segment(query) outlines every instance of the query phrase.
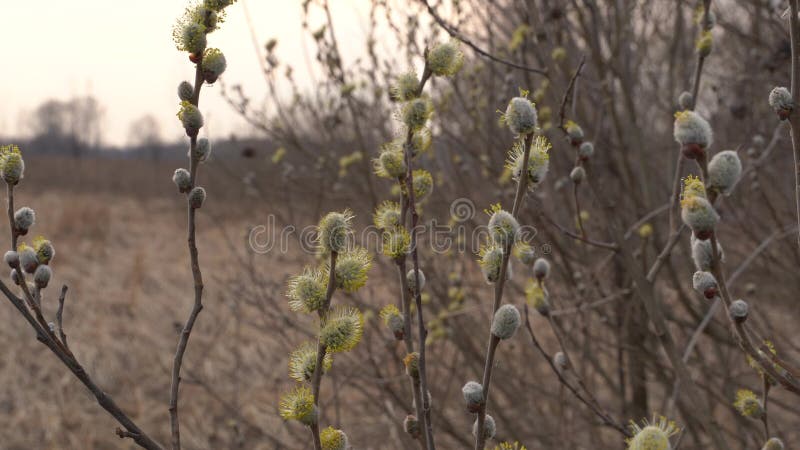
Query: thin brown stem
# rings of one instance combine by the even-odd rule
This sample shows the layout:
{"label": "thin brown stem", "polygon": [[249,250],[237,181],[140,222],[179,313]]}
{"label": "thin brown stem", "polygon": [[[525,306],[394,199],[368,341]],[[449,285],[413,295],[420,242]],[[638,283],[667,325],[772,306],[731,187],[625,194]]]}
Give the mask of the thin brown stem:
{"label": "thin brown stem", "polygon": [[[335,271],[337,259],[337,252],[331,252],[329,258],[329,264],[328,283],[326,293],[325,301],[318,311],[320,323],[320,327],[323,326],[328,314],[333,294],[335,291],[336,276]],[[321,387],[321,382],[324,369],[324,359],[327,353],[327,348],[319,339],[317,347],[317,351],[314,371],[311,380],[312,390],[315,406],[319,411],[319,395]],[[311,427],[312,436],[315,450],[322,450],[318,423],[314,423]]]}
{"label": "thin brown stem", "polygon": [[[171,428],[171,438],[172,450],[181,450],[179,414],[178,407],[179,398],[180,374],[183,360],[189,339],[197,319],[203,308],[202,297],[204,287],[196,242],[196,227],[195,223],[196,209],[187,202],[188,225],[187,230],[187,239],[190,256],[190,266],[193,278],[194,290],[194,302],[190,314],[181,331],[173,363],[171,378],[169,409]],[[197,173],[199,161],[195,155],[198,135],[194,134],[190,139],[190,187],[194,188],[197,184]],[[198,106],[200,93],[204,80],[200,62],[198,62],[196,69],[194,92],[191,104]]]}
{"label": "thin brown stem", "polygon": [[[477,423],[475,439],[475,450],[484,450],[486,438],[484,434],[486,411],[489,398],[489,391],[495,352],[499,339],[490,332],[486,355],[482,385],[484,400],[477,414]],[[524,136],[523,162],[517,182],[517,188],[512,209],[512,214],[516,220],[524,198],[528,180],[528,166],[531,147],[533,143],[534,136],[532,133]],[[492,318],[501,304],[506,279],[512,244],[508,242],[503,249],[503,257],[498,278],[495,284],[495,289],[492,313]]]}

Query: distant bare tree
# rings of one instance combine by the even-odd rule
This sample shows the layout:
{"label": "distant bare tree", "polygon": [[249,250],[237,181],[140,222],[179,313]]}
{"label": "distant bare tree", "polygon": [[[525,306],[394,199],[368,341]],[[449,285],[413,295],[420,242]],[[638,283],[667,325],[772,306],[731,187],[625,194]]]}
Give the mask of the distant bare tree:
{"label": "distant bare tree", "polygon": [[74,156],[79,157],[85,149],[96,148],[102,142],[102,127],[105,110],[95,98],[91,96],[77,97],[66,101],[51,99],[39,105],[29,119],[29,125],[33,132],[36,145],[41,148],[58,151],[68,149]]}
{"label": "distant bare tree", "polygon": [[154,160],[158,160],[163,142],[160,125],[153,115],[147,114],[135,120],[130,124],[129,128],[127,141],[129,146],[143,149]]}

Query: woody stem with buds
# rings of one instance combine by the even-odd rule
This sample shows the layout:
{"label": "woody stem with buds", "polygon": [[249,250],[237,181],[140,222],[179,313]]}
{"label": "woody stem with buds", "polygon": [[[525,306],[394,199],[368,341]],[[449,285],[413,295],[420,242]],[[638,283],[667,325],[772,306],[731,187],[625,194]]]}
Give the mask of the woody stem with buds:
{"label": "woody stem with buds", "polygon": [[[423,314],[421,295],[421,289],[414,289],[414,296],[418,325],[419,351],[419,387],[422,406],[422,417],[418,417],[423,429],[422,434],[425,439],[427,450],[435,450],[430,403],[428,393],[426,362],[426,347],[425,343],[427,335]],[[414,274],[415,286],[420,286],[419,261],[417,246],[417,229],[419,218],[416,207],[413,179],[412,151],[414,130],[409,129],[406,136],[404,148],[404,156],[407,168],[405,180],[406,184],[407,205],[411,218],[410,241],[411,255]],[[417,95],[421,94],[427,81],[432,74],[426,63],[417,88]]]}
{"label": "woody stem with buds", "polygon": [[[800,104],[800,41],[800,18],[798,18],[798,9],[797,0],[790,0],[790,29],[791,63],[791,92],[793,103],[797,108]],[[794,158],[795,176],[796,216],[799,227],[798,232],[798,245],[800,245],[800,114],[794,112],[790,114],[788,119],[791,126],[791,138]]]}
{"label": "woody stem with buds", "polygon": [[[312,390],[314,402],[314,406],[319,410],[319,396],[322,376],[324,369],[324,359],[327,352],[327,348],[320,339],[317,346],[317,351],[314,370],[311,380]],[[330,304],[335,288],[336,278],[335,271],[337,259],[337,253],[332,251],[330,254],[330,265],[328,277],[328,282],[325,299],[323,304],[318,311],[320,326],[324,323],[330,310]],[[321,450],[322,448],[318,421],[316,421],[310,426],[315,450]]]}
{"label": "woody stem with buds", "polygon": [[[194,288],[194,302],[190,314],[181,331],[173,362],[170,393],[169,410],[171,426],[172,450],[180,450],[181,446],[180,439],[180,427],[178,410],[180,375],[183,359],[188,343],[191,334],[198,316],[203,309],[202,296],[204,287],[196,242],[195,219],[196,209],[190,203],[187,207],[188,211],[188,226],[187,239],[190,256],[190,266],[193,278]],[[190,187],[194,188],[197,183],[197,174],[199,162],[195,152],[197,144],[197,133],[190,137]],[[200,93],[204,80],[202,69],[202,54],[197,62],[193,95],[190,101],[196,108],[199,104]]]}
{"label": "woody stem with buds", "polygon": [[[484,400],[477,414],[477,423],[475,439],[475,450],[484,450],[486,440],[484,434],[486,413],[489,397],[489,392],[496,348],[500,340],[490,332],[489,342],[488,342],[482,382]],[[524,136],[523,164],[521,168],[511,214],[516,220],[524,198],[528,180],[528,170],[531,146],[533,146],[534,132]],[[512,242],[508,242],[503,249],[503,256],[500,268],[500,273],[495,285],[494,299],[492,313],[492,318],[499,308],[503,294]]]}

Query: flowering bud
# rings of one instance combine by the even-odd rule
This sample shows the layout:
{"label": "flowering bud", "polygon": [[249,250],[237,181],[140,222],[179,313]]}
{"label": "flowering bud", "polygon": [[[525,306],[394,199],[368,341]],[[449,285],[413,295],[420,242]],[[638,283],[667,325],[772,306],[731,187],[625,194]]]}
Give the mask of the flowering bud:
{"label": "flowering bud", "polygon": [[501,209],[499,209],[493,212],[488,223],[489,232],[493,242],[504,248],[508,247],[514,243],[519,233],[520,225],[514,216],[510,213]]}
{"label": "flowering bud", "polygon": [[178,188],[180,193],[187,193],[191,188],[191,177],[189,172],[186,169],[180,168],[174,172],[173,178],[172,176],[173,181]]}
{"label": "flowering bud", "polygon": [[576,184],[580,184],[582,182],[586,175],[585,169],[581,166],[575,166],[572,170],[570,174],[570,177],[572,181]]}
{"label": "flowering bud", "polygon": [[354,216],[348,209],[342,212],[331,212],[324,216],[320,221],[317,228],[317,237],[319,244],[325,253],[334,252],[338,253],[343,252],[346,248],[347,238],[351,231],[351,222]]}
{"label": "flowering bud", "polygon": [[34,273],[39,264],[37,256],[34,249],[24,244],[23,244],[18,248],[18,252],[21,266],[27,273]]}
{"label": "flowering bud", "polygon": [[692,108],[693,104],[693,98],[692,94],[687,91],[683,91],[679,96],[678,100],[678,104],[681,110],[687,110]]}
{"label": "flowering bud", "polygon": [[734,405],[736,408],[743,416],[755,419],[761,419],[765,413],[763,405],[754,392],[746,389],[739,389],[736,394],[736,398]]}
{"label": "flowering bud", "polygon": [[35,214],[34,210],[28,207],[22,207],[15,212],[14,217],[14,223],[16,231],[21,235],[25,235],[30,227],[34,225],[35,221]]}
{"label": "flowering bud", "polygon": [[704,58],[710,55],[713,48],[713,37],[710,31],[702,31],[695,44],[695,48],[698,55]]}
{"label": "flowering bud", "polygon": [[37,288],[42,289],[46,288],[50,280],[52,275],[52,271],[48,265],[39,265],[34,273],[33,279],[35,284]]}
{"label": "flowering bud", "polygon": [[203,116],[197,107],[188,101],[182,101],[179,111],[177,115],[186,131],[187,135],[191,137],[197,136],[199,130],[204,124]]}
{"label": "flowering bud", "polygon": [[587,142],[582,143],[579,148],[578,153],[579,158],[584,161],[589,159],[594,153],[594,146],[592,142]]}
{"label": "flowering bud", "polygon": [[413,352],[408,354],[404,357],[403,361],[407,375],[415,379],[419,378],[419,352]]}
{"label": "flowering bud", "polygon": [[348,450],[348,439],[346,434],[341,430],[328,427],[320,431],[320,441],[322,450]]}
{"label": "flowering bud", "polygon": [[188,197],[189,204],[192,209],[199,209],[203,204],[206,198],[206,192],[204,188],[200,187],[195,187],[189,192]]}
{"label": "flowering bud", "polygon": [[786,120],[789,116],[793,109],[794,104],[791,92],[786,87],[776,87],[769,93],[769,103],[781,120]]}
{"label": "flowering bud", "polygon": [[384,201],[376,210],[373,216],[373,221],[376,227],[382,230],[392,229],[400,225],[401,215],[399,203],[388,201]]}
{"label": "flowering bud", "polygon": [[551,267],[549,261],[544,258],[538,258],[534,263],[533,267],[533,271],[534,275],[538,280],[542,280],[546,278],[549,274]]}
{"label": "flowering bud", "polygon": [[431,194],[433,190],[433,179],[431,173],[423,169],[413,170],[413,185],[415,201],[421,201]]}
{"label": "flowering bud", "polygon": [[186,23],[177,37],[177,45],[180,50],[196,54],[201,54],[205,48],[207,43],[206,32],[206,27],[200,23]]}
{"label": "flowering bud", "polygon": [[293,311],[308,312],[317,311],[324,303],[326,299],[326,289],[327,279],[320,270],[314,270],[305,268],[301,275],[294,276],[289,279],[287,295],[289,299],[289,306]]}
{"label": "flowering bud", "polygon": [[19,259],[19,255],[16,251],[10,250],[5,253],[4,257],[4,261],[13,269],[19,267],[20,262]]}
{"label": "flowering bud", "polygon": [[529,266],[534,265],[536,260],[536,253],[534,249],[528,244],[524,242],[518,242],[513,249],[513,253],[524,265]]}
{"label": "flowering bud", "polygon": [[286,420],[296,420],[305,425],[313,425],[317,423],[319,414],[318,409],[314,403],[314,397],[311,389],[305,386],[302,386],[281,396],[279,407],[280,416]]}
{"label": "flowering bud", "polygon": [[515,97],[511,99],[503,116],[503,120],[512,132],[517,135],[526,135],[534,132],[537,125],[537,112],[533,103],[525,97]]}
{"label": "flowering bud", "polygon": [[682,149],[684,156],[690,159],[695,159],[704,155],[704,149],[710,146],[713,141],[713,133],[710,125],[704,118],[694,111],[681,111],[675,113],[674,130],[674,137],[677,142],[682,145]]}
{"label": "flowering bud", "polygon": [[400,178],[406,175],[407,167],[405,163],[405,157],[401,149],[396,146],[390,144],[383,147],[383,148],[380,154],[373,162],[375,172],[378,176],[386,178]]}
{"label": "flowering bud", "polygon": [[474,381],[469,381],[463,386],[462,391],[466,404],[467,410],[471,413],[477,413],[484,403],[483,388],[481,384]]}
{"label": "flowering bud", "polygon": [[355,347],[361,339],[363,332],[363,317],[361,313],[358,309],[351,307],[338,307],[330,312],[322,324],[319,335],[320,343],[326,346],[329,351],[334,353],[348,351]]}
{"label": "flowering bud", "polygon": [[718,288],[717,280],[711,273],[702,271],[696,271],[693,276],[693,288],[697,291],[703,293],[707,299],[712,299],[717,296]]}
{"label": "flowering bud", "polygon": [[692,196],[681,200],[682,211],[681,216],[684,223],[691,228],[697,238],[703,240],[710,238],[715,226],[719,219],[718,215],[708,200],[699,196]]}
{"label": "flowering bud", "polygon": [[[528,189],[533,190],[543,181],[549,169],[549,150],[552,146],[544,136],[536,136],[530,150],[529,155],[527,169],[528,181]],[[524,158],[524,147],[522,143],[516,143],[510,152],[506,166],[511,171],[513,180],[519,182],[523,167],[525,163]]]}
{"label": "flowering bud", "polygon": [[729,309],[729,313],[732,320],[737,323],[743,323],[747,319],[749,311],[749,305],[744,300],[738,299],[731,303]]}
{"label": "flowering bud", "polygon": [[340,253],[337,259],[335,270],[335,275],[336,287],[350,293],[355,292],[366,284],[367,275],[372,263],[371,257],[365,248],[358,248],[344,253]]}
{"label": "flowering bud", "polygon": [[679,432],[679,429],[672,422],[668,422],[664,417],[658,423],[648,424],[646,421],[644,427],[634,424],[633,428],[634,436],[628,442],[628,450],[670,450],[673,448],[669,441],[670,436]]}
{"label": "flowering bud", "polygon": [[565,124],[565,128],[568,136],[572,145],[580,145],[584,138],[584,132],[580,126],[575,122],[570,120]]}
{"label": "flowering bud", "polygon": [[391,89],[392,98],[398,101],[408,101],[418,97],[419,81],[417,75],[414,71],[409,71],[399,76],[395,82]]}
{"label": "flowering bud", "polygon": [[404,337],[404,330],[405,320],[402,314],[395,305],[388,305],[381,310],[380,315],[385,324],[392,332],[396,340],[402,340]]}
{"label": "flowering bud", "polygon": [[763,450],[784,450],[784,445],[783,443],[780,439],[772,437],[764,445],[762,449]]}
{"label": "flowering bud", "polygon": [[[416,296],[417,294],[415,273],[414,268],[408,271],[406,276],[408,288],[412,295]],[[418,270],[418,273],[420,285],[420,291],[424,289],[426,280],[425,276],[422,270]]]}
{"label": "flowering bud", "polygon": [[[492,416],[486,414],[485,417],[483,431],[483,438],[488,440],[493,438],[496,433],[496,425],[495,421]],[[477,436],[479,432],[478,427],[478,419],[474,423],[472,432],[473,436]]]}
{"label": "flowering bud", "polygon": [[16,185],[23,177],[25,165],[18,146],[14,145],[0,146],[0,175],[9,185]]}
{"label": "flowering bud", "polygon": [[425,126],[433,111],[433,105],[431,101],[428,97],[419,97],[411,100],[405,103],[400,110],[400,118],[404,125],[413,131],[418,130]]}
{"label": "flowering bud", "polygon": [[[299,347],[290,353],[289,358],[289,376],[300,383],[310,381],[316,368],[317,350],[317,344],[309,342],[305,342]],[[331,353],[326,353],[323,359],[323,369],[324,373],[328,372],[332,365],[333,359]]]}
{"label": "flowering bud", "polygon": [[502,340],[505,340],[513,337],[520,325],[521,320],[519,311],[516,307],[510,304],[503,305],[495,312],[491,327],[491,334]]}
{"label": "flowering bud", "polygon": [[21,285],[19,275],[16,269],[12,269],[10,273],[10,275],[12,282],[16,285]]}
{"label": "flowering bud", "polygon": [[47,264],[51,261],[55,254],[55,250],[54,247],[50,241],[40,236],[33,240],[33,248],[36,253],[39,264]]}
{"label": "flowering bud", "polygon": [[531,280],[525,291],[527,303],[533,307],[543,316],[548,316],[550,311],[550,306],[547,293],[545,289],[537,283]]}
{"label": "flowering bud", "polygon": [[204,78],[207,83],[214,83],[222,73],[226,70],[227,66],[226,60],[224,54],[218,49],[214,48],[210,48],[205,50],[202,62],[202,70]]}
{"label": "flowering bud", "polygon": [[497,282],[500,277],[500,273],[503,257],[503,249],[495,244],[482,248],[479,254],[480,257],[479,262],[482,272],[488,284]]}
{"label": "flowering bud", "polygon": [[717,153],[710,161],[708,167],[709,186],[716,189],[723,194],[728,195],[739,180],[742,172],[742,165],[738,154],[732,150],[728,150]]}
{"label": "flowering bud", "polygon": [[181,101],[192,101],[194,94],[194,88],[191,83],[187,81],[184,81],[179,84],[178,89],[178,96]]}
{"label": "flowering bud", "polygon": [[405,432],[410,435],[414,439],[419,438],[420,434],[420,425],[418,419],[413,415],[407,415],[403,422],[403,427]]}
{"label": "flowering bud", "polygon": [[210,141],[206,138],[199,138],[196,143],[194,156],[197,160],[202,162],[207,160],[211,152],[211,145]]}
{"label": "flowering bud", "polygon": [[427,53],[426,58],[427,65],[432,74],[439,76],[452,76],[460,69],[463,63],[463,55],[459,48],[458,40],[451,40],[451,41],[439,44],[434,47]]}

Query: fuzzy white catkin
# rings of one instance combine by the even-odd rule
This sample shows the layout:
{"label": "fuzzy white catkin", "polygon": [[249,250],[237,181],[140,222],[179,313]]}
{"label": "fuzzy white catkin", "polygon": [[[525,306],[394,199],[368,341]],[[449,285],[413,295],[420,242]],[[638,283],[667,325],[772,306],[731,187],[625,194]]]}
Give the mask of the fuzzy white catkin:
{"label": "fuzzy white catkin", "polygon": [[187,81],[184,81],[179,84],[178,89],[178,96],[181,101],[189,101],[193,98],[194,92],[194,88],[191,83]]}
{"label": "fuzzy white catkin", "polygon": [[39,265],[34,273],[33,279],[35,284],[37,288],[42,289],[46,288],[50,280],[52,275],[52,271],[48,265]]}
{"label": "fuzzy white catkin", "polygon": [[19,275],[16,269],[12,269],[10,273],[10,278],[11,276],[12,282],[16,285],[20,285],[20,280]]}
{"label": "fuzzy white catkin", "polygon": [[[416,280],[414,268],[408,271],[406,276],[408,288],[414,296],[417,292],[416,287]],[[422,270],[418,270],[418,274],[420,285],[420,290],[424,289],[426,281],[425,275]]]}
{"label": "fuzzy white catkin", "polygon": [[529,134],[535,131],[537,124],[537,112],[531,101],[524,97],[516,97],[511,99],[507,107],[504,117],[506,123],[511,131],[518,135]]}
{"label": "fuzzy white catkin", "polygon": [[19,253],[20,263],[22,267],[26,272],[30,273],[34,273],[39,264],[37,256],[33,248],[29,247],[24,247]]}
{"label": "fuzzy white catkin", "polygon": [[577,184],[581,183],[584,179],[586,175],[586,173],[585,169],[581,166],[577,166],[572,169],[572,170],[570,174],[570,177],[572,181],[576,184]]}
{"label": "fuzzy white catkin", "polygon": [[490,234],[494,242],[504,248],[514,243],[519,232],[520,226],[515,217],[510,213],[504,210],[500,210],[493,213],[489,221],[488,226]]}
{"label": "fuzzy white catkin", "polygon": [[708,169],[709,185],[724,194],[729,195],[733,188],[740,179],[742,171],[742,163],[737,153],[732,150],[725,150],[714,155],[708,165]]}
{"label": "fuzzy white catkin", "polygon": [[549,274],[551,267],[549,261],[544,258],[538,258],[534,263],[533,268],[533,272],[535,277],[540,280],[546,278]]}
{"label": "fuzzy white catkin", "polygon": [[579,156],[583,159],[587,159],[593,156],[594,152],[594,146],[592,142],[583,142],[580,146],[578,152]]}
{"label": "fuzzy white catkin", "polygon": [[4,260],[12,269],[18,267],[19,265],[19,254],[15,251],[11,250],[6,252],[4,256]]}
{"label": "fuzzy white catkin", "polygon": [[702,293],[707,296],[710,290],[716,290],[718,285],[716,279],[711,273],[703,271],[696,271],[693,275],[693,288],[697,291]]}
{"label": "fuzzy white catkin", "polygon": [[[692,256],[695,266],[698,271],[707,271],[711,270],[712,254],[711,240],[707,240],[703,241],[691,236],[691,242]],[[720,260],[724,262],[724,253],[721,244],[717,240],[717,250]]]}
{"label": "fuzzy white catkin", "polygon": [[729,310],[730,315],[735,321],[739,322],[743,322],[747,318],[749,310],[749,305],[744,300],[738,299],[731,303]]}
{"label": "fuzzy white catkin", "polygon": [[691,197],[682,210],[681,215],[683,222],[693,230],[697,234],[707,233],[713,230],[719,219],[718,215],[708,200],[699,196]]}
{"label": "fuzzy white catkin", "polygon": [[480,383],[473,381],[469,381],[463,386],[462,391],[467,406],[470,411],[477,412],[472,410],[484,403],[483,387]]}
{"label": "fuzzy white catkin", "polygon": [[14,215],[14,219],[15,227],[19,230],[23,231],[27,231],[30,227],[34,225],[35,221],[35,214],[34,210],[28,207],[22,207],[16,211]]}
{"label": "fuzzy white catkin", "polygon": [[194,187],[190,192],[188,196],[189,202],[191,208],[196,209],[200,208],[203,204],[206,198],[206,192],[204,188],[200,187]]}
{"label": "fuzzy white catkin", "polygon": [[776,111],[791,111],[793,108],[793,102],[791,92],[787,88],[783,87],[776,87],[769,93],[769,103],[772,108]]}
{"label": "fuzzy white catkin", "polygon": [[499,307],[494,316],[491,327],[491,334],[502,340],[505,340],[513,337],[520,325],[521,319],[519,311],[515,306],[508,304]]}
{"label": "fuzzy white catkin", "polygon": [[191,175],[186,169],[180,168],[174,172],[173,177],[173,181],[178,188],[180,193],[184,193],[188,192],[191,188]]}
{"label": "fuzzy white catkin", "polygon": [[207,138],[203,137],[198,139],[196,144],[195,153],[197,160],[203,162],[207,160],[210,155],[211,151],[211,143]]}
{"label": "fuzzy white catkin", "polygon": [[713,141],[713,133],[710,125],[704,118],[694,111],[683,111],[676,114],[676,118],[674,124],[674,137],[677,142],[683,145],[696,144],[704,148],[709,147]]}
{"label": "fuzzy white catkin", "polygon": [[[491,439],[495,436],[496,432],[496,425],[495,421],[491,415],[485,414],[484,426],[483,435],[486,440]],[[474,423],[472,432],[473,436],[478,436],[478,419]]]}

